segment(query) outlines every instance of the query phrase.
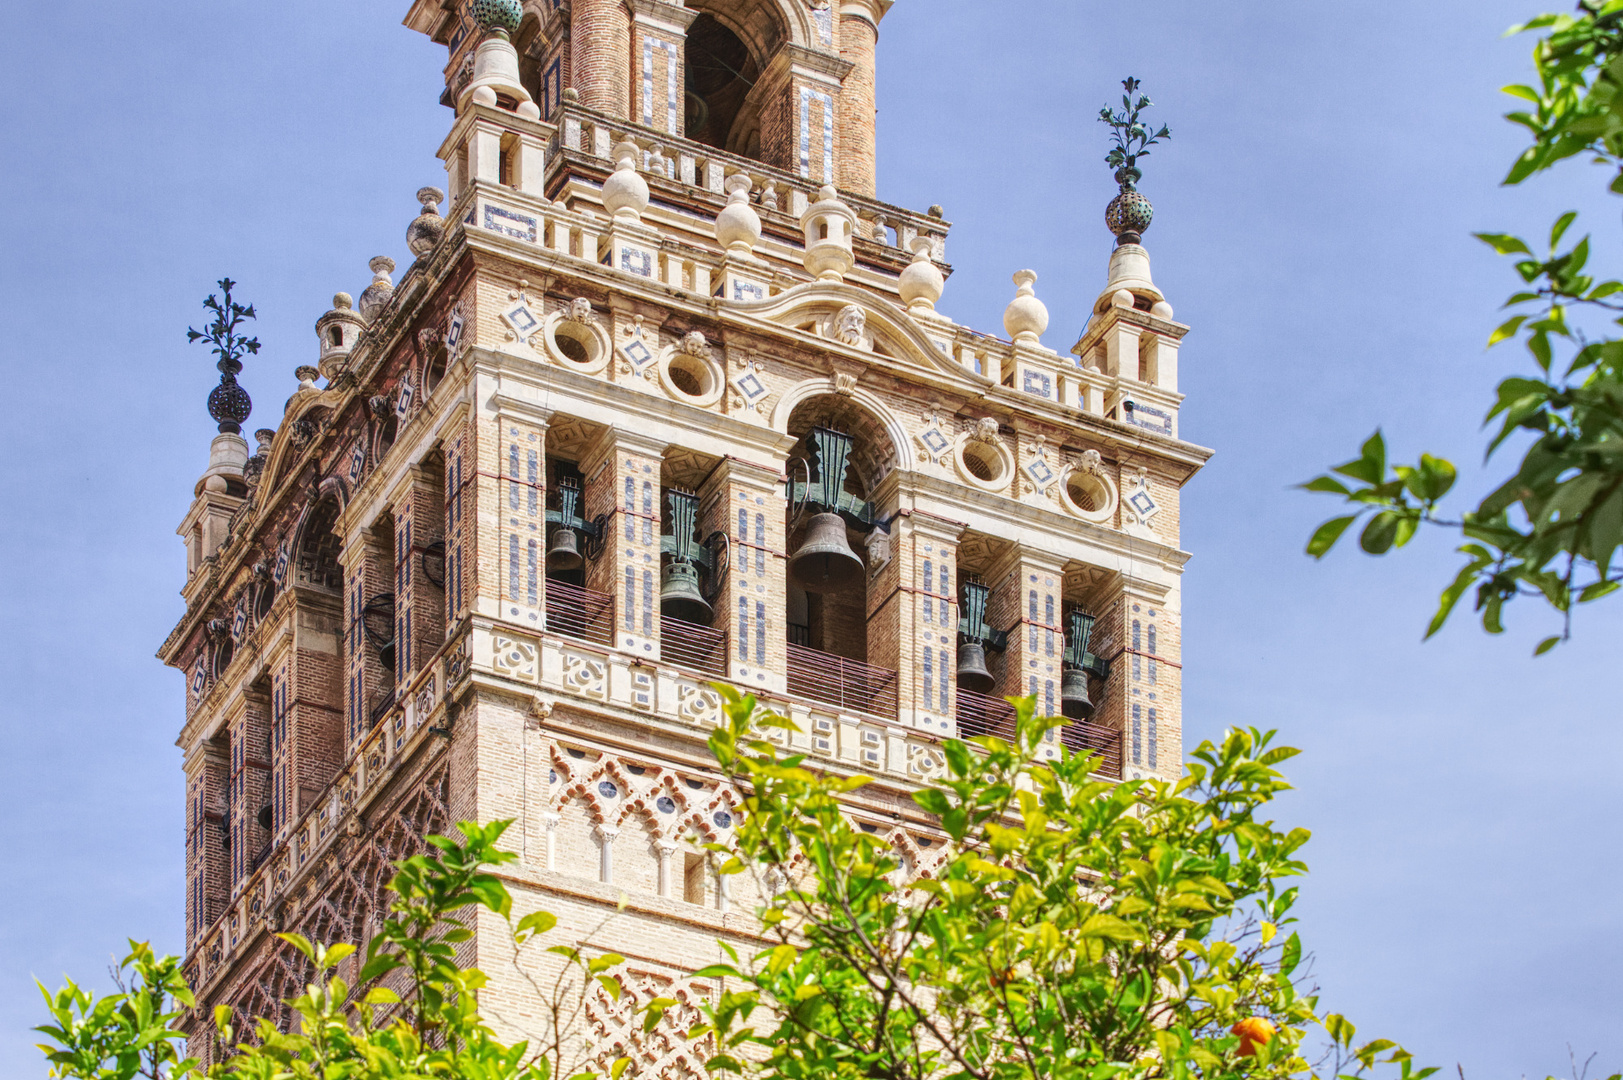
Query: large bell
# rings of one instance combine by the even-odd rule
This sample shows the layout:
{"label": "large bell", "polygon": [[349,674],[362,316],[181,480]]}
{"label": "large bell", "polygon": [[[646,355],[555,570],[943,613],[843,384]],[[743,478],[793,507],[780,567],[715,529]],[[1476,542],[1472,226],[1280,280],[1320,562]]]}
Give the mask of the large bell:
{"label": "large bell", "polygon": [[1067,666],[1062,673],[1062,714],[1069,719],[1086,720],[1090,719],[1096,710],[1089,694],[1089,676],[1087,670]]}
{"label": "large bell", "polygon": [[569,571],[581,568],[584,564],[584,560],[580,552],[578,536],[574,528],[563,526],[554,530],[552,545],[547,555],[547,566],[549,570],[560,571]]}
{"label": "large bell", "polygon": [[806,530],[803,544],[790,558],[789,571],[791,579],[808,593],[838,593],[862,582],[865,572],[865,563],[847,544],[845,520],[837,513],[821,513],[811,518]]}
{"label": "large bell", "polygon": [[673,561],[663,568],[661,591],[661,611],[665,616],[691,623],[709,625],[713,617],[713,608],[703,597],[696,568],[688,562]]}
{"label": "large bell", "polygon": [[957,685],[962,689],[979,694],[989,694],[993,689],[996,682],[986,666],[985,648],[981,642],[968,641],[959,643],[958,652]]}

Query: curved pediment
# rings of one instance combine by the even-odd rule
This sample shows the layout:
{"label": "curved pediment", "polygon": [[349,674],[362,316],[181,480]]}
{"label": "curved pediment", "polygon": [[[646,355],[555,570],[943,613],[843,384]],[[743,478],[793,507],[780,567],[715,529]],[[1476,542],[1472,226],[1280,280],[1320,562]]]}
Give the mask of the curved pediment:
{"label": "curved pediment", "polygon": [[944,373],[973,384],[990,382],[969,371],[951,355],[951,334],[932,335],[894,304],[878,298],[868,291],[847,283],[818,281],[794,287],[768,301],[745,308],[751,314],[778,325],[817,335],[844,349],[885,357],[928,370]]}

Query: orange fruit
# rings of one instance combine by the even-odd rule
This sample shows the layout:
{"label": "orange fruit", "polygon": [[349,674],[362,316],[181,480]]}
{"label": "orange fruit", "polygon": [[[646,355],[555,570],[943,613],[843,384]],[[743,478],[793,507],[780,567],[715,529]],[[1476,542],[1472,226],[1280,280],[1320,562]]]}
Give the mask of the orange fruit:
{"label": "orange fruit", "polygon": [[1267,1019],[1259,1017],[1250,1017],[1240,1021],[1231,1028],[1231,1032],[1241,1038],[1238,1053],[1242,1056],[1255,1056],[1257,1047],[1269,1044],[1276,1032],[1276,1026]]}

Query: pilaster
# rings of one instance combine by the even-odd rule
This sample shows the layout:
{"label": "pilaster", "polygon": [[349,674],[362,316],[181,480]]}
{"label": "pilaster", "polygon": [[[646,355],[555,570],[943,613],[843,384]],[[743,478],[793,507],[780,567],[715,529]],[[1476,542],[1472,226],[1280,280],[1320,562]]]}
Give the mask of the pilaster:
{"label": "pilaster", "polygon": [[728,677],[735,684],[749,691],[781,693],[785,689],[786,604],[787,600],[786,505],[781,472],[779,468],[726,457],[701,492],[702,534],[723,531],[730,537],[731,565],[716,599],[713,627],[728,634]]}

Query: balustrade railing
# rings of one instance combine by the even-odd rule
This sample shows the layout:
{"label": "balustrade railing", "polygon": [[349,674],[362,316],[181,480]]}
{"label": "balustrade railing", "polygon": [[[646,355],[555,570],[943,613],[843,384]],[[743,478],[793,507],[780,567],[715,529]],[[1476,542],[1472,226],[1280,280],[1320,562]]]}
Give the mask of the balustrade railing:
{"label": "balustrade railing", "polygon": [[548,630],[559,635],[603,645],[612,645],[615,639],[614,612],[614,598],[610,595],[579,587],[554,579],[546,581],[546,613]]}
{"label": "balustrade railing", "polygon": [[800,697],[835,707],[843,711],[861,713],[894,720],[899,713],[898,676],[896,672],[802,646],[787,645],[787,690],[791,697]]}
{"label": "balustrade railing", "polygon": [[712,675],[723,678],[727,677],[728,636],[726,632],[671,617],[661,617],[661,658],[670,664],[698,674]]}
{"label": "balustrade railing", "polygon": [[[1015,726],[1015,709],[1008,701],[958,689],[957,720],[959,737],[964,739],[989,736],[1007,740],[1013,737]],[[1059,730],[1060,741],[1072,754],[1091,753],[1096,754],[1099,760],[1094,772],[1117,780],[1123,776],[1122,734],[1119,730],[1082,721],[1071,721]]]}

